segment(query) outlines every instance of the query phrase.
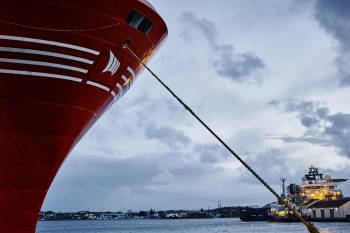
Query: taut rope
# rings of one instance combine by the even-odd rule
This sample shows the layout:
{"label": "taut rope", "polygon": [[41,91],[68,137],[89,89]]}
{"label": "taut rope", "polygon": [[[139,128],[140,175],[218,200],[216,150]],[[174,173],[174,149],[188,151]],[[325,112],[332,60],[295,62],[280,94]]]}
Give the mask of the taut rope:
{"label": "taut rope", "polygon": [[293,212],[293,213],[306,227],[310,233],[319,233],[318,229],[314,225],[314,224],[305,220],[300,214],[297,210],[296,210],[284,199],[265,181],[250,167],[247,163],[222,140],[208,125],[179,97],[159,78],[140,58],[129,48],[128,43],[124,43],[123,48],[128,50],[150,73],[174,98],[196,119],[227,149],[230,153],[232,155],[249,171],[282,203],[289,209]]}

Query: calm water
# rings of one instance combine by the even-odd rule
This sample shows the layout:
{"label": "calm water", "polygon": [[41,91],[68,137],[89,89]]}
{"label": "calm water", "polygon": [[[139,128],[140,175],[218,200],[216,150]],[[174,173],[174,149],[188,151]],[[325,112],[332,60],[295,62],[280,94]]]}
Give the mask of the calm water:
{"label": "calm water", "polygon": [[[279,232],[288,233],[307,233],[303,225],[296,223],[272,223],[262,222],[246,223],[242,222],[238,219],[203,219],[201,220],[125,220],[103,221],[67,221],[45,222],[39,222],[36,233],[135,233],[152,233],[156,232],[167,233],[227,233],[235,232],[250,233],[262,232],[275,233]],[[318,228],[325,233],[350,233],[350,223],[317,223]]]}

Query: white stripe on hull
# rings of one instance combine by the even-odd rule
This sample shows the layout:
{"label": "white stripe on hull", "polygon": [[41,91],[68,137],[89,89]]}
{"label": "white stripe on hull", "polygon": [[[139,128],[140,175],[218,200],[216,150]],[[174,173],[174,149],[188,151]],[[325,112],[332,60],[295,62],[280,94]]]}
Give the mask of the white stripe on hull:
{"label": "white stripe on hull", "polygon": [[123,91],[123,87],[118,83],[117,82],[116,86],[119,90],[118,95],[118,97],[123,95],[124,94]]}
{"label": "white stripe on hull", "polygon": [[90,85],[97,87],[108,92],[110,91],[110,87],[109,89],[108,87],[98,83],[91,81],[87,81],[87,84]]}
{"label": "white stripe on hull", "polygon": [[130,82],[129,87],[133,85],[133,83],[136,79],[136,75],[133,69],[129,67],[127,67],[127,69],[131,75],[132,77],[130,80]]}
{"label": "white stripe on hull", "polygon": [[124,81],[125,82],[129,81],[128,80],[123,74],[121,77]]}
{"label": "white stripe on hull", "polygon": [[50,67],[63,69],[70,70],[86,74],[88,73],[88,70],[72,66],[65,65],[53,63],[36,61],[24,60],[18,59],[14,59],[0,58],[0,62],[6,63],[23,64],[39,66]]}
{"label": "white stripe on hull", "polygon": [[56,46],[60,47],[73,49],[76,50],[81,51],[95,55],[99,55],[101,53],[98,51],[87,48],[75,45],[54,41],[39,39],[24,37],[14,36],[4,35],[0,35],[0,39],[7,40],[18,41],[34,43],[41,44]]}
{"label": "white stripe on hull", "polygon": [[111,91],[111,93],[114,99],[114,102],[117,98],[117,96],[115,92],[113,91]]}
{"label": "white stripe on hull", "polygon": [[[64,59],[84,63],[89,65],[93,65],[95,61],[83,57],[70,55],[60,52],[40,50],[40,49],[21,48],[2,46],[0,46],[0,52],[6,52],[24,54],[29,54]],[[60,64],[62,60],[56,61],[59,63],[51,62],[45,61],[43,57],[38,57],[33,60],[29,60],[10,58],[0,58],[0,63],[8,63],[29,65],[56,68],[73,71],[85,74],[87,74],[89,70],[75,66]],[[0,35],[0,40],[4,40],[24,42],[55,46],[80,51],[98,56],[101,52],[91,49],[71,44],[48,40],[8,35]],[[111,90],[108,86],[92,81],[87,80],[86,84],[100,89],[112,95],[115,101],[122,96],[133,83],[136,78],[136,74],[132,68],[127,67],[127,71],[130,73],[131,77],[128,75],[121,75],[122,83],[124,84],[118,83],[114,86],[119,90],[115,91]],[[0,69],[0,74],[10,74],[28,76],[49,78],[67,80],[77,82],[81,82],[84,80],[75,76],[56,74],[54,70],[53,73],[39,72],[13,69]],[[106,67],[102,72],[110,71],[112,77],[120,67],[120,63],[112,52],[110,50],[110,58]],[[40,61],[36,59],[43,59],[44,61]]]}
{"label": "white stripe on hull", "polygon": [[50,78],[67,80],[72,81],[79,82],[83,81],[81,80],[83,79],[70,76],[56,74],[50,73],[36,72],[20,70],[1,69],[0,68],[0,73],[7,74],[14,74],[28,76],[33,76]]}
{"label": "white stripe on hull", "polygon": [[105,72],[110,72],[112,77],[115,73],[116,73],[120,66],[120,63],[115,56],[112,51],[108,51],[110,52],[110,57],[108,63],[105,68],[102,72],[104,73]]}
{"label": "white stripe on hull", "polygon": [[127,69],[130,73],[134,81],[136,79],[136,75],[133,69],[129,67],[127,67]]}
{"label": "white stripe on hull", "polygon": [[0,52],[6,52],[21,53],[39,55],[53,57],[55,57],[69,60],[76,61],[88,64],[90,64],[90,65],[94,63],[94,61],[87,59],[75,56],[59,53],[50,52],[39,50],[28,49],[9,47],[0,47]]}

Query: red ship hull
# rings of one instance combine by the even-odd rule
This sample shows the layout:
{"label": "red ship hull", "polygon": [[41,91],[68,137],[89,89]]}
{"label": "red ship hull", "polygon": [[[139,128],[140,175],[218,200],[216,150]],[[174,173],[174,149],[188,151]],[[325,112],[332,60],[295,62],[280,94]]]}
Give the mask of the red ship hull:
{"label": "red ship hull", "polygon": [[[166,36],[166,25],[160,17],[145,0],[103,0],[99,1],[89,0],[82,1],[72,0],[51,1],[47,0],[0,0],[2,4],[0,20],[0,233],[34,233],[38,216],[42,203],[54,177],[67,155],[84,134],[110,105],[123,95],[130,87],[141,68],[139,63],[121,45],[129,40],[131,49],[142,59],[148,59]],[[149,31],[143,32],[126,22],[126,19],[133,9],[154,23]]]}

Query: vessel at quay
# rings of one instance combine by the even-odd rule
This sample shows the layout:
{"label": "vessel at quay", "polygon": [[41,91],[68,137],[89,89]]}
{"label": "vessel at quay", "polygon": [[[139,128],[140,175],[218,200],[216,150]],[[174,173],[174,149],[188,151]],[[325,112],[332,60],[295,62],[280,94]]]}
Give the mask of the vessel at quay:
{"label": "vessel at quay", "polygon": [[261,207],[248,207],[250,206],[245,207],[241,207],[239,213],[239,217],[241,221],[246,221],[244,222],[253,221],[267,221],[269,220],[268,215],[268,211],[270,210],[270,206],[268,205],[265,206],[260,208]]}
{"label": "vessel at quay", "polygon": [[[328,175],[319,172],[319,168],[311,166],[302,179],[302,182],[298,184],[292,183],[287,186],[287,192],[285,192],[284,183],[285,179],[282,179],[283,182],[282,187],[282,197],[298,210],[301,215],[306,219],[314,221],[350,221],[350,200],[348,197],[344,197],[342,190],[337,187],[348,179],[339,178],[335,179]],[[271,208],[269,212],[269,218],[271,221],[284,222],[296,222],[300,220],[292,213],[280,203],[276,202],[277,203],[271,203]]]}
{"label": "vessel at quay", "polygon": [[40,208],[52,181],[65,158],[86,132],[110,106],[126,93],[132,85],[142,68],[139,63],[128,50],[122,48],[125,42],[130,49],[145,62],[152,56],[167,35],[166,25],[153,7],[146,0],[59,0],[0,0],[1,5],[0,28],[0,233],[34,233]]}
{"label": "vessel at quay", "polygon": [[[298,184],[292,183],[285,187],[286,178],[282,178],[282,190],[281,197],[297,210],[303,218],[309,221],[338,222],[350,222],[350,197],[344,197],[342,190],[337,187],[348,179],[340,178],[335,179],[328,175],[325,175],[319,172],[319,168],[311,166],[308,171],[303,177],[301,183]],[[281,202],[275,202],[269,203],[263,207],[242,207],[240,210],[240,219],[243,221],[261,221],[284,222],[299,222],[300,220],[286,207]]]}

